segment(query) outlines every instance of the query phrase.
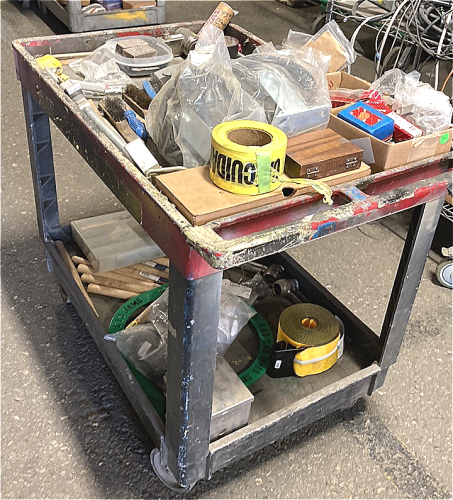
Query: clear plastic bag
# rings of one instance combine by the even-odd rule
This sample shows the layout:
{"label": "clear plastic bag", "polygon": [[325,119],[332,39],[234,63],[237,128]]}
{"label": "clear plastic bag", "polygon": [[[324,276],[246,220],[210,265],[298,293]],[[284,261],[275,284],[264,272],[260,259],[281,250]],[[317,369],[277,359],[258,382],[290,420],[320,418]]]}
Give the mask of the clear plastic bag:
{"label": "clear plastic bag", "polygon": [[329,119],[330,105],[330,100],[325,72],[322,68],[313,66],[306,62],[295,58],[291,51],[278,51],[274,49],[260,52],[235,60],[232,66],[233,73],[241,83],[242,87],[264,110],[266,114],[266,121],[284,131],[289,138],[307,131],[326,127]]}
{"label": "clear plastic bag", "polygon": [[231,61],[224,40],[223,32],[210,26],[204,31],[195,48],[157,95],[150,105],[146,120],[146,128],[162,154],[170,165],[182,165],[187,168],[209,163],[211,144],[211,131],[219,122],[246,119],[270,123],[281,129],[290,137],[306,131],[324,127],[329,123],[330,101],[324,70],[295,58],[290,52],[278,51],[270,44],[256,53]]}
{"label": "clear plastic bag", "polygon": [[407,74],[399,69],[395,68],[386,72],[379,78],[372,83],[370,88],[377,91],[381,94],[389,95],[394,97],[397,86],[401,86],[409,78],[419,82],[420,77],[420,73],[416,71],[412,71],[411,73]]}
{"label": "clear plastic bag", "polygon": [[131,362],[135,368],[154,382],[158,384],[162,383],[163,377],[167,369],[167,334],[162,335],[151,322],[130,327],[111,335],[104,336],[106,340],[113,340],[119,350],[127,360]]}
{"label": "clear plastic bag", "polygon": [[283,42],[283,49],[290,52],[296,59],[301,60],[313,66],[321,68],[326,74],[329,72],[330,65],[332,57],[330,54],[326,54],[320,50],[306,45],[313,36],[303,33],[294,31],[290,29],[287,37]]}
{"label": "clear plastic bag", "polygon": [[116,85],[125,86],[132,81],[119,67],[115,60],[116,42],[109,41],[95,50],[91,55],[74,61],[68,65],[74,72],[84,76],[84,81],[92,83],[107,83],[111,85]]}
{"label": "clear plastic bag", "polygon": [[222,31],[209,24],[203,32],[194,50],[190,51],[187,58],[164,86],[150,105],[146,120],[146,128],[162,154],[170,165],[182,165],[186,167],[193,167],[206,164],[210,158],[211,138],[211,131],[218,124],[224,121],[246,119],[265,122],[265,111],[248,95],[242,90],[241,85],[231,71],[231,62]]}
{"label": "clear plastic bag", "polygon": [[144,324],[136,325],[122,330],[114,334],[106,335],[104,338],[115,342],[117,347],[120,351],[134,366],[139,371],[157,384],[162,387],[163,383],[163,377],[167,369],[168,314],[168,300],[169,292],[167,288],[160,297],[153,302],[151,310],[149,314],[149,322]]}
{"label": "clear plastic bag", "polygon": [[383,93],[393,96],[395,101],[393,106],[396,111],[402,111],[406,119],[414,124],[423,130],[424,134],[430,134],[450,128],[453,111],[449,97],[442,92],[436,90],[428,84],[419,81],[420,75],[417,71],[406,74],[398,69],[394,69],[387,72],[372,84],[371,88]]}
{"label": "clear plastic bag", "polygon": [[351,43],[342,32],[335,19],[326,24],[314,35],[310,37],[304,33],[289,31],[287,39],[284,42],[284,46],[294,49],[300,49],[313,48],[331,56],[328,72],[340,71],[354,63],[356,59],[356,53]]}

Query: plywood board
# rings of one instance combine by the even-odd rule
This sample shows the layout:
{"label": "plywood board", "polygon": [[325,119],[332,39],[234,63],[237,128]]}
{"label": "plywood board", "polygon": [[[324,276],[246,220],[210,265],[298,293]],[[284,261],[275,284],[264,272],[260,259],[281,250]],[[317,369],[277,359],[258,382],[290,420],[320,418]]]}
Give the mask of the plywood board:
{"label": "plywood board", "polygon": [[[313,191],[312,187],[289,183],[272,192],[256,196],[237,195],[223,190],[214,185],[209,177],[209,165],[162,175],[156,178],[156,185],[194,226],[201,225],[220,218],[237,214],[247,210],[271,204],[286,199],[282,191],[282,187],[290,188],[292,197],[308,193]],[[352,181],[370,174],[370,167],[362,162],[361,168],[352,171],[328,177],[322,180],[331,186]]]}

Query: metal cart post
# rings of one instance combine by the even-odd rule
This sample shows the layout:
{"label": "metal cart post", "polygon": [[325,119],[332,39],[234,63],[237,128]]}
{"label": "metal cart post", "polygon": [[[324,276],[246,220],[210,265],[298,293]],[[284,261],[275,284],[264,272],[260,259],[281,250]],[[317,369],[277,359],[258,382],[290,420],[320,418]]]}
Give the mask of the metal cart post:
{"label": "metal cart post", "polygon": [[[74,49],[74,41],[97,43],[119,33],[108,32],[71,38],[70,47],[62,36],[19,40],[14,42],[17,73],[22,85],[39,230],[47,252],[49,263],[149,433],[156,447],[151,456],[154,469],[164,483],[178,491],[190,489],[199,479],[209,479],[214,472],[339,409],[350,406],[382,385],[388,369],[396,360],[445,195],[451,183],[452,154],[448,154],[374,175],[334,188],[334,206],[324,206],[318,194],[299,196],[194,228],[176,209],[116,148],[105,136],[98,132],[68,97],[38,66],[33,58],[51,45],[58,54]],[[170,258],[169,350],[166,422],[165,426],[112,342],[104,342],[105,327],[87,303],[55,248],[54,240],[69,238],[69,234],[59,223],[49,124],[51,117],[91,167]],[[210,443],[209,436],[215,362],[215,345],[222,270],[256,259],[272,259],[284,265],[286,276],[299,279],[304,299],[325,307],[342,319],[349,339],[343,358],[323,377],[313,378],[309,384],[299,385],[295,377],[293,393],[282,394],[282,401],[267,400],[266,385],[279,384],[277,379],[266,379],[256,397],[248,425]],[[381,334],[377,335],[285,253],[286,249],[414,207],[412,220],[396,276]],[[251,35],[232,25],[228,34],[241,38]],[[178,25],[168,25],[154,29],[174,31]]]}

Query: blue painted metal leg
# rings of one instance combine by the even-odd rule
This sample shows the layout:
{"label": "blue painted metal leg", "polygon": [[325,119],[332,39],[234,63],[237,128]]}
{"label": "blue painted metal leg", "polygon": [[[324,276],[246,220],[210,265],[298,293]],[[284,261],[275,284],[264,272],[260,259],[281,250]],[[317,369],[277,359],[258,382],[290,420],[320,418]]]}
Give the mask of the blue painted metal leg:
{"label": "blue painted metal leg", "polygon": [[162,454],[178,485],[184,488],[190,488],[197,480],[205,478],[207,457],[209,452],[209,444],[212,400],[216,359],[217,334],[222,271],[196,280],[185,278],[176,267],[170,264],[170,279],[169,316],[166,429],[165,442],[167,448]]}
{"label": "blue painted metal leg", "polygon": [[371,385],[370,393],[382,386],[389,366],[396,361],[421,279],[427,257],[437,225],[444,199],[438,199],[417,207],[414,210],[399,265],[379,339],[382,346],[382,353],[379,362],[381,372],[375,378]]}
{"label": "blue painted metal leg", "polygon": [[[71,238],[61,227],[59,219],[58,205],[50,128],[48,116],[23,87],[22,92],[27,133],[31,168],[34,188],[39,233],[44,242],[58,240],[67,241]],[[48,258],[48,269],[50,267]]]}

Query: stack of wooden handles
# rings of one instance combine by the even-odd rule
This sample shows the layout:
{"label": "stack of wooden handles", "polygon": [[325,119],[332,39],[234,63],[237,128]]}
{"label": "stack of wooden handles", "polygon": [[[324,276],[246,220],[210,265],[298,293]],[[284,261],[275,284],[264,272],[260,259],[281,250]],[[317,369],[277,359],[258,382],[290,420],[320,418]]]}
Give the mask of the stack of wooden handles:
{"label": "stack of wooden handles", "polygon": [[[127,300],[128,300],[144,292],[158,287],[167,282],[169,277],[168,266],[168,259],[164,258],[158,259],[147,264],[138,264],[102,273],[96,272],[91,266],[89,261],[78,256],[73,256],[72,261],[76,266],[82,282],[88,284],[87,291],[91,293]],[[152,266],[156,264],[165,266],[166,270],[159,270]]]}
{"label": "stack of wooden handles", "polygon": [[[102,273],[96,272],[87,259],[74,255],[70,256],[61,241],[56,241],[55,245],[65,264],[71,272],[72,276],[96,314],[96,310],[87,292],[120,299],[124,300],[128,300],[142,293],[158,287],[168,282],[169,276],[169,259],[165,257],[146,262],[141,264],[137,264]],[[84,284],[88,285],[85,290]]]}

